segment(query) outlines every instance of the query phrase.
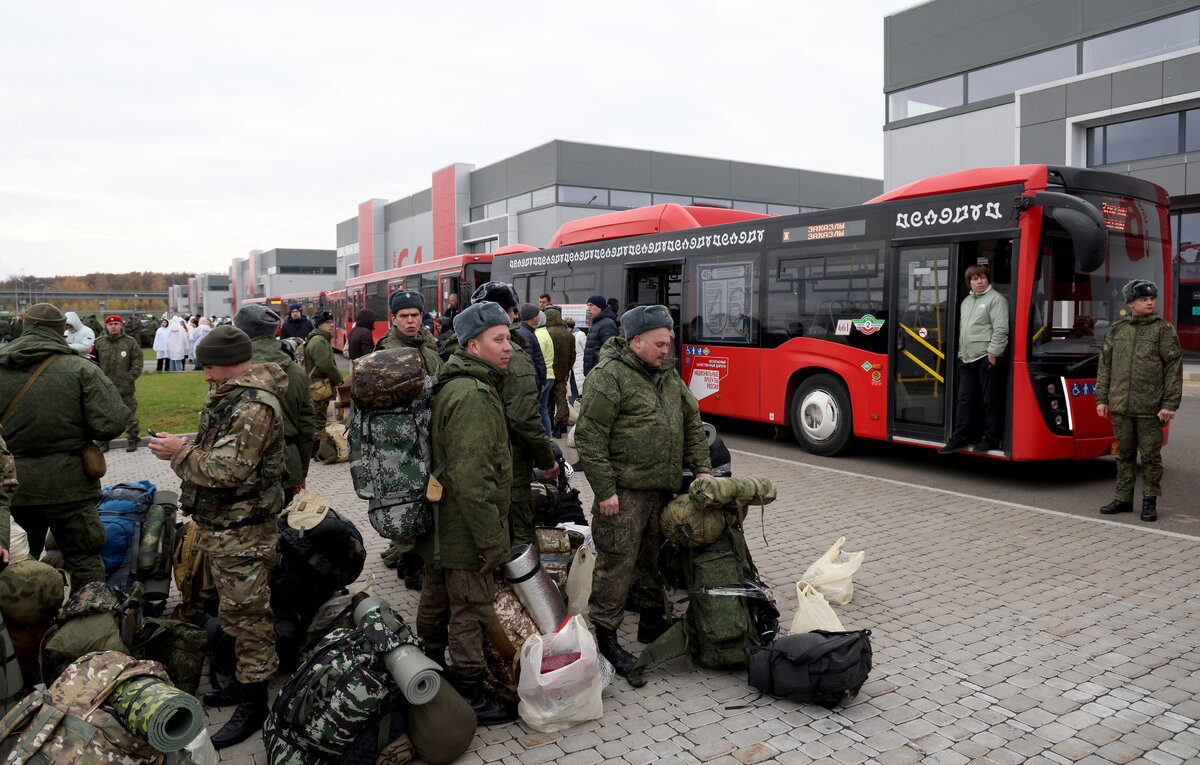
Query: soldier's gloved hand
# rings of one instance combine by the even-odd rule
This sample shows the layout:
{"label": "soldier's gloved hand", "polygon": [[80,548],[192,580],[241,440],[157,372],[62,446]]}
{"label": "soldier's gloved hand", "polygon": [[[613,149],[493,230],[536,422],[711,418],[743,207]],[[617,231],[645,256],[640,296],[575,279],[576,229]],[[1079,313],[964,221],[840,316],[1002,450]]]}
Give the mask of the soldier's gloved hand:
{"label": "soldier's gloved hand", "polygon": [[508,558],[508,550],[501,546],[495,546],[484,550],[479,554],[483,564],[480,570],[482,574],[489,574]]}

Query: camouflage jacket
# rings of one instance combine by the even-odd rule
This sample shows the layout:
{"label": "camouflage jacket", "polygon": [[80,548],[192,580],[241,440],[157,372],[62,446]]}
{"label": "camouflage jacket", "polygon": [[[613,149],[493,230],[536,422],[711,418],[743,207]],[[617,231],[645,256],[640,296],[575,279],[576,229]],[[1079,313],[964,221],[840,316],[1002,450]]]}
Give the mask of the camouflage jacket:
{"label": "camouflage jacket", "polygon": [[[509,540],[508,519],[511,474],[508,435],[503,404],[498,389],[505,376],[499,368],[459,349],[442,367],[433,402],[432,427],[433,465],[444,488],[443,498],[438,507],[438,531],[442,566],[453,569],[477,569],[481,566],[480,551],[507,545]],[[427,562],[433,559],[433,540],[430,534],[419,541],[417,549]]]}
{"label": "camouflage jacket", "polygon": [[0,402],[10,402],[42,361],[53,354],[59,357],[43,371],[4,423],[4,436],[8,447],[15,456],[20,487],[12,503],[16,506],[62,504],[92,499],[100,495],[100,480],[87,478],[83,472],[81,450],[89,442],[110,440],[124,432],[130,413],[113,384],[96,365],[71,351],[62,336],[45,326],[35,325],[26,330],[20,338],[0,347]]}
{"label": "camouflage jacket", "polygon": [[274,363],[282,369],[287,379],[286,386],[279,398],[284,420],[284,432],[288,478],[283,484],[284,488],[293,488],[305,480],[310,461],[315,420],[313,405],[305,372],[283,349],[280,341],[272,335],[252,338],[253,353],[251,364]]}
{"label": "camouflage jacket", "polygon": [[11,526],[10,511],[11,502],[17,491],[18,485],[15,461],[5,444],[4,439],[0,435],[0,548],[8,549],[10,545]]}
{"label": "camouflage jacket", "polygon": [[306,338],[304,349],[305,372],[314,379],[325,378],[336,388],[342,381],[343,377],[334,360],[331,343],[331,334],[327,331],[315,329]]}
{"label": "camouflage jacket", "polygon": [[374,351],[398,348],[411,347],[419,350],[426,369],[426,373],[436,378],[442,362],[437,350],[437,345],[433,336],[428,329],[421,327],[416,338],[411,338],[403,334],[394,326],[375,344]]}
{"label": "camouflage jacket", "polygon": [[140,344],[135,338],[125,334],[111,335],[106,331],[97,335],[95,342],[95,350],[100,367],[122,395],[134,393],[136,380],[143,370],[143,351]]}
{"label": "camouflage jacket", "polygon": [[545,326],[552,340],[554,349],[553,359],[554,380],[563,381],[568,379],[575,364],[576,351],[575,338],[562,319],[560,308],[547,308],[545,312],[547,318]]}
{"label": "camouflage jacket", "polygon": [[588,375],[576,430],[576,444],[584,465],[584,473],[598,501],[612,496],[618,487],[639,490],[677,491],[681,483],[683,466],[687,465],[697,473],[710,472],[711,467],[706,437],[701,424],[698,403],[673,367],[653,369],[644,364],[627,345],[623,337],[618,336],[607,342],[601,353],[601,359]]}
{"label": "camouflage jacket", "polygon": [[285,476],[284,425],[280,398],[288,381],[282,369],[274,363],[253,364],[249,369],[218,384],[210,393],[201,414],[195,442],[184,445],[171,460],[171,466],[181,480],[180,506],[208,528],[224,528],[272,519],[282,510],[282,481]]}
{"label": "camouflage jacket", "polygon": [[1182,356],[1178,337],[1172,325],[1157,314],[1138,317],[1131,316],[1113,323],[1106,334],[1100,358],[1096,396],[1096,404],[1105,404],[1115,413],[1128,416],[1155,416],[1162,409],[1175,411],[1180,407],[1182,392]]}

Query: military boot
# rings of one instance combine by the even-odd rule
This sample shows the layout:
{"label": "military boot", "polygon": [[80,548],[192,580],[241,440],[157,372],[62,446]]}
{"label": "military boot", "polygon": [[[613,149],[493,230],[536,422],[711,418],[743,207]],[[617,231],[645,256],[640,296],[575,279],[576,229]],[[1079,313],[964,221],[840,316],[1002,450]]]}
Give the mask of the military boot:
{"label": "military boot", "polygon": [[126,446],[125,451],[129,453],[135,452],[140,442],[140,439],[129,439]]}
{"label": "military boot", "polygon": [[665,609],[659,606],[659,608],[641,609],[637,637],[637,641],[644,644],[651,644],[671,627],[671,622],[666,618]]}
{"label": "military boot", "polygon": [[427,646],[422,650],[425,656],[436,663],[442,672],[448,672],[448,667],[446,660],[446,649],[444,646],[439,648],[430,648]]}
{"label": "military boot", "polygon": [[100,451],[103,453],[108,453],[110,448],[109,442],[103,442],[99,444]]}
{"label": "military boot", "polygon": [[244,695],[228,723],[212,736],[212,744],[215,749],[222,749],[242,742],[261,729],[269,713],[269,708],[267,703],[268,687],[266,680],[243,684]]}
{"label": "military boot", "polygon": [[1142,521],[1153,522],[1157,520],[1156,505],[1156,497],[1152,496],[1143,497],[1143,499],[1140,517]]}
{"label": "military boot", "polygon": [[597,626],[596,631],[598,650],[614,667],[617,674],[626,678],[637,662],[637,658],[622,648],[619,643],[615,631]]}
{"label": "military boot", "polygon": [[202,702],[205,707],[224,707],[237,705],[242,701],[244,693],[244,686],[232,677],[221,690],[203,694]]}
{"label": "military boot", "polygon": [[518,714],[511,704],[506,703],[485,690],[483,686],[483,669],[469,674],[460,674],[454,671],[447,671],[446,677],[451,686],[465,699],[475,712],[478,724],[484,726],[503,724],[517,720]]}
{"label": "military boot", "polygon": [[1107,515],[1133,511],[1133,506],[1131,501],[1114,500],[1114,501],[1099,509],[1099,513]]}

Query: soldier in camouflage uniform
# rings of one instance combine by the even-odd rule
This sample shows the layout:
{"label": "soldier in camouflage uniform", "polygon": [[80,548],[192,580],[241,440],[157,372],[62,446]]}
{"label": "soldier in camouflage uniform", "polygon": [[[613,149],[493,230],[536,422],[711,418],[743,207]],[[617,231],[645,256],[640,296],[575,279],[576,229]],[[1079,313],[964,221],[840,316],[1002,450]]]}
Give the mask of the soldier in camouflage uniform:
{"label": "soldier in camouflage uniform", "polygon": [[1100,509],[1101,514],[1132,512],[1137,454],[1141,452],[1143,472],[1141,519],[1148,522],[1157,521],[1156,501],[1161,492],[1163,429],[1173,418],[1181,403],[1182,391],[1182,356],[1178,337],[1171,324],[1156,313],[1157,285],[1150,281],[1137,279],[1123,286],[1123,297],[1129,306],[1130,315],[1112,324],[1106,335],[1100,358],[1096,396],[1098,416],[1111,417],[1117,442],[1117,482],[1114,501]]}
{"label": "soldier in camouflage uniform", "polygon": [[[327,379],[332,392],[344,379],[334,360],[331,343],[334,318],[329,310],[318,310],[313,317],[315,328],[306,338],[304,346],[305,371],[312,380]],[[328,406],[333,397],[332,395],[319,399],[313,398],[314,423],[313,442],[309,458],[315,457],[320,434],[324,431],[327,422]]]}
{"label": "soldier in camouflage uniform", "polygon": [[[113,383],[131,413],[126,427],[127,443],[126,452],[134,452],[140,442],[140,426],[137,419],[136,380],[143,371],[143,352],[139,342],[133,337],[124,333],[121,316],[111,315],[105,319],[105,332],[96,334],[95,349],[99,366]],[[108,442],[102,442],[102,451],[108,451]]]}
{"label": "soldier in camouflage uniform", "polygon": [[285,350],[275,333],[280,323],[280,316],[266,305],[250,304],[240,308],[233,324],[251,338],[253,349],[251,364],[275,363],[283,370],[287,378],[286,390],[280,398],[284,419],[284,432],[288,478],[283,482],[284,506],[289,505],[298,487],[306,480],[312,446],[312,435],[314,431],[314,412],[306,374]]}
{"label": "soldier in camouflage uniform", "polygon": [[507,517],[511,476],[507,425],[499,390],[510,358],[516,355],[508,339],[508,316],[497,304],[486,301],[470,306],[455,318],[454,327],[460,346],[442,368],[433,403],[431,437],[434,467],[444,488],[434,532],[420,540],[417,548],[427,564],[417,617],[417,632],[425,641],[427,652],[444,666],[447,646],[453,665],[446,678],[474,708],[480,725],[498,724],[515,719],[515,711],[483,689],[484,670],[483,635],[493,617],[493,570],[509,556]]}
{"label": "soldier in camouflage uniform", "polygon": [[605,344],[599,361],[588,376],[576,432],[576,444],[595,498],[592,519],[597,556],[589,605],[600,651],[624,677],[637,661],[619,645],[616,634],[623,619],[624,606],[630,595],[640,610],[638,641],[650,644],[667,628],[661,579],[656,564],[661,540],[660,517],[663,506],[680,487],[685,464],[701,479],[711,472],[710,458],[696,400],[667,359],[672,347],[673,321],[667,308],[660,305],[633,308],[621,317],[628,341],[619,335]]}
{"label": "soldier in camouflage uniform", "polygon": [[168,459],[181,481],[181,508],[196,521],[200,549],[206,553],[220,599],[219,621],[222,629],[234,639],[237,662],[236,679],[221,691],[204,695],[208,706],[238,705],[231,719],[213,738],[214,747],[221,748],[241,742],[261,727],[267,715],[267,682],[278,666],[268,581],[276,562],[276,519],[283,506],[281,484],[285,476],[284,418],[280,401],[288,380],[276,363],[251,364],[253,347],[248,335],[232,326],[224,325],[212,331],[196,345],[196,357],[212,387],[201,415],[195,443],[166,433],[151,438],[150,449],[159,459]]}
{"label": "soldier in camouflage uniform", "polygon": [[12,500],[15,495],[19,486],[17,476],[15,460],[9,451],[1,434],[0,437],[0,562],[7,564],[9,560],[8,548],[11,542],[11,524],[10,509]]}
{"label": "soldier in camouflage uniform", "polygon": [[28,533],[30,552],[35,559],[42,553],[47,530],[53,531],[74,587],[105,578],[100,553],[106,537],[96,509],[101,483],[83,473],[83,447],[95,441],[108,441],[122,432],[130,414],[112,383],[95,364],[74,353],[64,340],[65,316],[57,307],[46,303],[32,305],[23,316],[24,331],[20,338],[0,347],[0,402],[10,405],[43,362],[47,364],[3,422],[5,440],[16,461],[19,488],[12,502],[11,515]]}

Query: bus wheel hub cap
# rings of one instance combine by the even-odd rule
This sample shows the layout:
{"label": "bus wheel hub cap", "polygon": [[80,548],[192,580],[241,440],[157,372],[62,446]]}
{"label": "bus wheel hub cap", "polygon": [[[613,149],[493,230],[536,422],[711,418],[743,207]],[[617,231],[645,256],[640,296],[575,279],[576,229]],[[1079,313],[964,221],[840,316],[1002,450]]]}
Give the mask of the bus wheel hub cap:
{"label": "bus wheel hub cap", "polygon": [[819,390],[808,394],[801,405],[801,418],[803,429],[808,436],[815,441],[823,441],[833,436],[837,428],[837,412],[834,400],[827,392]]}

